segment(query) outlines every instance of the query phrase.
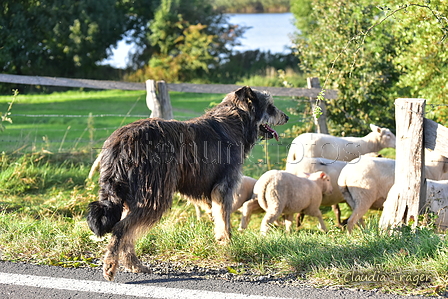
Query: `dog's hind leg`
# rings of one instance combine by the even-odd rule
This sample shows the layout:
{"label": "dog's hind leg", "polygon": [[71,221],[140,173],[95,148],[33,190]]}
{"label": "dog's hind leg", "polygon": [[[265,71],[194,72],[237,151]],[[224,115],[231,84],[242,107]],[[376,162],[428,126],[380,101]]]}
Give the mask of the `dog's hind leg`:
{"label": "dog's hind leg", "polygon": [[111,239],[107,247],[105,255],[103,261],[103,275],[106,280],[111,281],[113,280],[119,264],[119,251],[120,247],[121,239],[125,230],[123,226],[123,220],[116,224],[113,230]]}
{"label": "dog's hind leg", "polygon": [[142,225],[137,225],[130,230],[123,238],[120,253],[121,251],[120,259],[124,267],[131,272],[136,273],[149,273],[152,271],[148,267],[144,266],[141,262],[137,257],[135,251],[135,242],[137,238],[141,235],[147,230],[148,226],[144,224],[140,224]]}
{"label": "dog's hind leg", "polygon": [[126,217],[116,224],[113,229],[111,239],[107,247],[105,256],[103,262],[103,275],[106,280],[112,281],[118,268],[120,257],[126,269],[134,272],[148,272],[149,270],[141,264],[140,260],[136,257],[134,246],[136,238],[137,238],[143,230],[144,224],[137,221],[138,217]]}

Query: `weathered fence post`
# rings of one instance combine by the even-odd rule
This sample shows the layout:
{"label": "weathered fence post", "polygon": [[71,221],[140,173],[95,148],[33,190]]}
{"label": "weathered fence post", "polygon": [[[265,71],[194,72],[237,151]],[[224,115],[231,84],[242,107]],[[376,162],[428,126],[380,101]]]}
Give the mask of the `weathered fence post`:
{"label": "weathered fence post", "polygon": [[[310,101],[312,110],[314,111],[314,107],[317,105],[321,108],[322,114],[317,119],[315,115],[313,115],[314,119],[314,122],[317,128],[317,133],[329,134],[328,133],[328,129],[326,121],[326,106],[325,102],[321,101],[320,100],[318,104],[317,102],[317,98],[313,97],[310,97]],[[310,88],[316,88],[320,89],[321,88],[319,78],[315,77],[311,77],[313,78],[307,78],[307,87]]]}
{"label": "weathered fence post", "polygon": [[172,108],[168,91],[167,84],[163,81],[159,81],[155,82],[154,80],[146,80],[146,88],[147,92],[146,101],[148,107],[151,111],[150,117],[157,117],[165,119],[172,119],[173,117]]}
{"label": "weathered fence post", "polygon": [[425,99],[396,99],[395,104],[396,128],[396,139],[397,137],[396,149],[395,182],[388,194],[380,220],[379,224],[382,229],[386,229],[395,227],[402,223],[409,224],[413,227],[417,226],[419,213],[425,202],[426,195],[424,157],[424,123]]}

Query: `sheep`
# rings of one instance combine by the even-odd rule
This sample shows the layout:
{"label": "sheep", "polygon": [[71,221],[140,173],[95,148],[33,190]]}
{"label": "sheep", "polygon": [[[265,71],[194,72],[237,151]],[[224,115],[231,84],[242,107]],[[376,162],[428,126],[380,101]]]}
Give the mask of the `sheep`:
{"label": "sheep", "polygon": [[[238,190],[233,197],[232,209],[231,211],[232,213],[236,211],[241,208],[244,203],[252,198],[253,194],[253,189],[255,184],[257,180],[251,177],[247,176],[243,176]],[[211,207],[204,203],[200,204],[198,201],[195,205],[196,216],[198,220],[201,218],[201,209],[204,210],[211,218]]]}
{"label": "sheep", "polygon": [[347,229],[350,234],[355,224],[358,222],[369,209],[382,209],[385,200],[390,189],[394,183],[395,175],[395,160],[386,158],[377,158],[367,157],[358,163],[348,164],[341,171],[338,181],[339,188],[346,202],[352,209],[352,213],[347,222]]}
{"label": "sheep", "polygon": [[300,161],[304,157],[313,157],[324,158],[332,160],[351,161],[357,158],[361,155],[372,152],[377,152],[384,148],[395,148],[396,142],[396,137],[389,129],[379,127],[371,123],[370,127],[372,131],[367,135],[363,137],[338,137],[325,134],[311,133],[304,133],[295,138],[292,143],[288,153],[287,161]]}
{"label": "sheep", "polygon": [[436,152],[426,149],[425,150],[425,166],[426,166],[425,170],[426,178],[434,180],[441,180],[447,178],[448,170],[448,158],[441,155]]}
{"label": "sheep", "polygon": [[234,212],[241,208],[244,203],[249,200],[253,197],[253,190],[257,180],[251,177],[245,176],[243,176],[242,181],[239,188],[237,192],[234,196],[234,198],[232,206],[232,212]]}
{"label": "sheep", "polygon": [[337,183],[341,170],[348,163],[344,161],[337,161],[321,158],[315,158],[303,157],[299,162],[287,160],[285,170],[300,177],[306,177],[306,173],[313,173],[318,171],[322,171],[328,174],[331,179],[333,190],[332,194],[323,194],[322,199],[321,206],[331,206],[336,218],[336,226],[342,228],[340,214],[339,203],[346,202],[340,191]]}
{"label": "sheep", "polygon": [[330,177],[325,173],[321,171],[312,174],[307,178],[301,178],[285,171],[275,170],[270,170],[262,175],[258,180],[254,187],[254,195],[262,209],[266,212],[261,224],[260,230],[262,234],[266,234],[269,229],[269,225],[273,223],[282,213],[285,215],[285,228],[287,232],[290,232],[294,213],[301,212],[307,215],[313,216],[318,218],[321,230],[327,231],[321,212],[319,209],[322,199],[322,193],[332,193],[332,187]]}
{"label": "sheep", "polygon": [[[386,200],[388,193],[394,183],[395,177],[395,160],[391,159],[383,158],[366,157],[362,159],[355,159],[358,163],[348,163],[342,170],[339,176],[338,185],[341,192],[348,205],[352,208],[352,213],[347,222],[347,230],[350,234],[358,221],[363,222],[362,217],[369,209],[374,209],[379,210],[383,208],[384,201]],[[447,163],[448,159],[434,152],[425,151],[425,177],[428,179],[439,180],[448,169]]]}
{"label": "sheep", "polygon": [[438,216],[435,222],[437,228],[442,231],[446,230],[448,227],[448,180],[443,180],[437,181],[428,179],[426,182],[426,202],[423,211],[432,212]]}
{"label": "sheep", "polygon": [[256,214],[261,213],[264,211],[260,206],[257,198],[252,198],[244,203],[241,208],[240,210],[242,215],[240,224],[238,230],[242,231],[246,229],[249,222],[252,214]]}

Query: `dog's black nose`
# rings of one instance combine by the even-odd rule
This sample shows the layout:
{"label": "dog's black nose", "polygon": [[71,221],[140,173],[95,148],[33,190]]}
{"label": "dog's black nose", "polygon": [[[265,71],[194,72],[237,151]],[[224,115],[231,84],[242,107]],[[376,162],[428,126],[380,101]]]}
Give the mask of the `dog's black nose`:
{"label": "dog's black nose", "polygon": [[285,116],[286,122],[290,119],[289,118],[286,114]]}

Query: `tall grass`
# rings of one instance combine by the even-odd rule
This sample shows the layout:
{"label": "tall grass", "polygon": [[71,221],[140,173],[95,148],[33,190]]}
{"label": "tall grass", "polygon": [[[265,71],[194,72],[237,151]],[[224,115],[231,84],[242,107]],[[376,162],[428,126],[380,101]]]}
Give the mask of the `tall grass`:
{"label": "tall grass", "polygon": [[[324,234],[316,228],[318,222],[306,216],[303,226],[289,234],[285,233],[283,225],[272,229],[266,237],[259,234],[259,227],[263,214],[254,214],[247,230],[243,232],[232,230],[232,242],[226,246],[218,246],[213,237],[213,223],[206,217],[196,220],[193,206],[188,204],[184,198],[176,193],[171,211],[137,243],[137,253],[144,262],[152,264],[158,261],[173,263],[180,267],[191,265],[223,269],[233,275],[268,275],[273,278],[296,277],[297,281],[304,280],[317,285],[340,285],[364,288],[380,288],[384,290],[406,294],[433,294],[442,292],[448,280],[448,242],[443,235],[438,234],[430,227],[421,227],[414,230],[404,227],[389,234],[378,229],[378,213],[371,213],[365,229],[356,228],[351,236],[332,225],[333,213],[328,209],[323,209],[325,221],[329,223],[330,231]],[[99,266],[103,249],[109,240],[94,240],[84,218],[88,203],[97,198],[97,184],[85,181],[89,169],[81,156],[73,156],[70,163],[61,155],[29,155],[18,157],[3,154],[0,187],[0,259],[73,267],[86,266]],[[428,279],[416,282],[403,279],[397,282],[404,275],[414,278],[419,275],[425,275]],[[239,212],[231,216],[232,227],[237,227],[240,220]],[[368,281],[362,278],[380,274],[388,279]],[[41,180],[27,181],[30,175],[38,177],[42,174],[46,177]],[[350,211],[345,208],[342,216],[347,217]],[[26,183],[32,187],[25,188]]]}

